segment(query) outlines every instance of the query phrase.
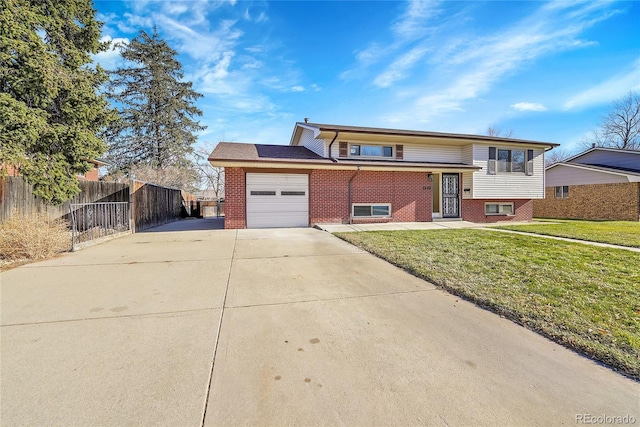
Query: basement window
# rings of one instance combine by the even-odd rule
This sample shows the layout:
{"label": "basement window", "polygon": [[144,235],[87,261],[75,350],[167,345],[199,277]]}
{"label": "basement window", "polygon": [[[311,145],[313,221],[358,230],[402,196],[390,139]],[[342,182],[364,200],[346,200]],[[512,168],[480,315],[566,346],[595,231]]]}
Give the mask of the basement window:
{"label": "basement window", "polygon": [[565,199],[569,197],[569,187],[567,186],[556,186],[555,189],[555,198],[558,199]]}
{"label": "basement window", "polygon": [[391,208],[391,204],[352,204],[352,217],[361,218],[386,218],[390,217]]}
{"label": "basement window", "polygon": [[514,207],[513,203],[485,203],[485,215],[514,215]]}

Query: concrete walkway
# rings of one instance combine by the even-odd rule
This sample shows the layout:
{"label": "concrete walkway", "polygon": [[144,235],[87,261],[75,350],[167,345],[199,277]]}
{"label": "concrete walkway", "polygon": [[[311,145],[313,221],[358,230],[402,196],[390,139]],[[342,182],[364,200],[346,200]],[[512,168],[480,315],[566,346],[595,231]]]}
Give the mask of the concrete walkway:
{"label": "concrete walkway", "polygon": [[194,220],[171,224],[151,232],[131,235],[54,259],[1,273],[0,421],[3,426],[78,426],[163,425],[169,426],[284,425],[572,425],[582,416],[630,416],[640,421],[640,385],[500,317],[450,295],[329,234],[314,229],[210,230]]}

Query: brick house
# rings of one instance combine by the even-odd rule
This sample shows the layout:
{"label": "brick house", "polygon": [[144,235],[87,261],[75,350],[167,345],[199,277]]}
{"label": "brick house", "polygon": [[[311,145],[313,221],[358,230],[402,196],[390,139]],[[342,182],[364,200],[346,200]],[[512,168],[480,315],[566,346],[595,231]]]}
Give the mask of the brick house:
{"label": "brick house", "polygon": [[[82,175],[76,175],[77,180],[95,181],[99,181],[99,168],[103,166],[107,166],[109,164],[99,159],[91,159],[86,162],[91,164],[91,168],[87,172]],[[0,172],[4,172],[8,176],[20,176],[19,169],[11,165],[6,165],[0,164]]]}
{"label": "brick house", "polygon": [[220,142],[208,159],[213,166],[225,167],[225,228],[298,227],[329,223],[411,222],[437,220],[441,218],[485,222],[531,220],[533,212],[532,199],[544,198],[544,152],[559,144],[485,136],[307,123],[296,123],[288,146]]}
{"label": "brick house", "polygon": [[640,151],[593,147],[562,162],[549,166],[546,170],[546,195],[544,199],[534,201],[534,215],[539,217],[601,220],[621,220],[636,221],[640,220]]}

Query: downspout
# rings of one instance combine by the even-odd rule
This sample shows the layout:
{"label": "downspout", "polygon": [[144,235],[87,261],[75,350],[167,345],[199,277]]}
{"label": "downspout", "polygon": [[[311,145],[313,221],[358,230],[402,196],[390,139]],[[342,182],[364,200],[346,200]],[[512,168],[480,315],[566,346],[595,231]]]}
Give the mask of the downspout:
{"label": "downspout", "polygon": [[332,155],[332,146],[336,139],[338,138],[339,132],[336,132],[334,137],[330,143],[329,145],[328,152],[329,150],[328,157],[332,162],[336,163],[338,162],[337,159],[333,158]]}
{"label": "downspout", "polygon": [[352,182],[360,170],[360,166],[357,166],[356,172],[353,174],[348,183],[348,202],[349,220],[349,224],[352,224]]}

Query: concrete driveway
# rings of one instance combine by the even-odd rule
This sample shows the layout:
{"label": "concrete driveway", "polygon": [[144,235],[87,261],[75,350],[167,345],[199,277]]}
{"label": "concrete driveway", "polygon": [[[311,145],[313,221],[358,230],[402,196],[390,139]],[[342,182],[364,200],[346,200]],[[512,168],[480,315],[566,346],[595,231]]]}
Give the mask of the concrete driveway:
{"label": "concrete driveway", "polygon": [[74,425],[81,426],[156,425],[178,426],[261,425],[571,425],[591,417],[632,417],[640,424],[640,385],[510,322],[448,294],[326,233],[315,229],[207,230],[200,221],[181,221],[147,233],[131,235],[54,259],[1,273],[1,424],[5,426]]}

